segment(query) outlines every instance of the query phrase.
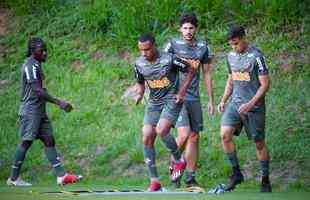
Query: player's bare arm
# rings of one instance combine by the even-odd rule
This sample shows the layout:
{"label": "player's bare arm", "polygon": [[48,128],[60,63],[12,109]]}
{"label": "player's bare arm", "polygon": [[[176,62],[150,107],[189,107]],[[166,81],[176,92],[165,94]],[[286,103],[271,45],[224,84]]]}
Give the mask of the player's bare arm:
{"label": "player's bare arm", "polygon": [[214,110],[213,107],[213,93],[212,78],[211,74],[212,70],[211,64],[203,64],[203,69],[204,81],[206,90],[208,97],[208,112],[209,116],[213,115]]}
{"label": "player's bare arm", "polygon": [[260,86],[255,95],[250,101],[246,103],[241,105],[238,111],[240,112],[238,113],[246,113],[250,111],[256,104],[260,99],[264,97],[269,88],[269,76],[267,75],[260,75],[259,78]]}
{"label": "player's bare arm", "polygon": [[176,96],[176,103],[180,103],[184,97],[189,86],[190,85],[193,78],[195,72],[198,67],[200,62],[195,60],[187,59],[184,60],[189,64],[188,69],[187,67],[188,72],[186,76],[186,79],[181,83],[180,88]]}
{"label": "player's bare arm", "polygon": [[48,102],[58,105],[60,108],[66,112],[70,112],[73,108],[72,105],[64,101],[62,101],[54,97],[49,94],[48,93],[46,89],[42,88],[41,84],[39,82],[35,82],[31,84],[32,89],[33,89],[39,98],[43,99]]}
{"label": "player's bare arm", "polygon": [[135,88],[138,95],[137,95],[135,99],[135,103],[138,104],[140,103],[144,95],[145,88],[145,84],[143,83],[136,83]]}
{"label": "player's bare arm", "polygon": [[232,94],[233,82],[231,75],[230,73],[228,76],[228,77],[225,88],[223,96],[221,99],[221,100],[218,106],[218,112],[224,112],[225,104],[231,95]]}

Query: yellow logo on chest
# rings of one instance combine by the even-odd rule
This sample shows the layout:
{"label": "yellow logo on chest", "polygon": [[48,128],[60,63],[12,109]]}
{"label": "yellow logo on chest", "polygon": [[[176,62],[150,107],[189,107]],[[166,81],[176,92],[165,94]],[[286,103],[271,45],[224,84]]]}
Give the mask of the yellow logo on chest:
{"label": "yellow logo on chest", "polygon": [[232,72],[232,79],[235,81],[250,81],[250,76],[249,72]]}
{"label": "yellow logo on chest", "polygon": [[150,88],[163,88],[169,86],[170,82],[168,78],[166,77],[163,78],[158,80],[147,80],[147,82]]}

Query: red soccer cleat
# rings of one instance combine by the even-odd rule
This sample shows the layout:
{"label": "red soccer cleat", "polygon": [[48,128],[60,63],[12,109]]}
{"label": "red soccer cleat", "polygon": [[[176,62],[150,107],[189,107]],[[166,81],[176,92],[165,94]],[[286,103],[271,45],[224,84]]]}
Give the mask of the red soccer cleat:
{"label": "red soccer cleat", "polygon": [[57,177],[57,183],[58,185],[62,185],[71,184],[80,180],[81,178],[82,180],[82,176],[81,175],[77,175],[67,174],[67,173],[62,177]]}
{"label": "red soccer cleat", "polygon": [[173,170],[171,176],[171,181],[173,182],[177,182],[182,177],[184,170],[186,167],[186,162],[187,161],[183,160],[179,162],[176,162],[173,167]]}
{"label": "red soccer cleat", "polygon": [[157,181],[152,181],[148,189],[148,191],[152,192],[161,191],[162,188],[160,183]]}

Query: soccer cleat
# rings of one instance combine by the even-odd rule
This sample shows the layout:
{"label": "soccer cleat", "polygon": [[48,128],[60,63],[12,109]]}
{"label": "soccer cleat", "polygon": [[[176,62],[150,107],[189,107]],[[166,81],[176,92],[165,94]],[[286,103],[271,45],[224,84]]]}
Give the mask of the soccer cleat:
{"label": "soccer cleat", "polygon": [[236,185],[241,184],[244,180],[244,178],[241,172],[240,171],[238,172],[234,172],[230,177],[230,182],[226,188],[225,187],[225,191],[231,191],[235,189]]}
{"label": "soccer cleat", "polygon": [[57,184],[60,185],[64,185],[73,183],[78,181],[83,178],[82,177],[81,175],[76,175],[68,174],[66,173],[65,175],[61,177],[57,177]]}
{"label": "soccer cleat", "polygon": [[19,176],[15,181],[11,180],[11,178],[8,178],[6,183],[7,183],[8,186],[14,186],[23,187],[27,187],[32,186],[32,184],[22,180]]}
{"label": "soccer cleat", "polygon": [[161,184],[157,181],[152,181],[148,189],[148,191],[152,192],[161,191],[162,189]]}
{"label": "soccer cleat", "polygon": [[260,192],[265,192],[263,193],[267,192],[265,193],[269,192],[272,192],[272,190],[269,178],[268,176],[263,176],[262,179],[261,185]]}
{"label": "soccer cleat", "polygon": [[199,185],[196,180],[195,177],[188,177],[185,181],[186,187],[199,187]]}
{"label": "soccer cleat", "polygon": [[186,166],[186,162],[187,161],[183,160],[175,163],[174,162],[173,169],[171,176],[171,181],[174,182],[180,181],[181,178],[183,174],[184,170]]}

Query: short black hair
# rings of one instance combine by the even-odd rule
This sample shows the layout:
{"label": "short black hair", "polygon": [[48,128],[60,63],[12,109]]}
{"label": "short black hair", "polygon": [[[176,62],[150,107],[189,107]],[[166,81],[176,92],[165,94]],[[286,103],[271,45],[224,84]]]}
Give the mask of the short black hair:
{"label": "short black hair", "polygon": [[141,34],[139,38],[139,42],[147,42],[148,41],[152,43],[153,45],[155,42],[155,38],[152,33],[147,32],[142,34]]}
{"label": "short black hair", "polygon": [[37,46],[37,45],[41,44],[45,44],[44,43],[43,39],[42,39],[38,37],[33,37],[29,39],[28,44],[28,48],[27,55],[25,56],[29,57],[31,56]]}
{"label": "short black hair", "polygon": [[185,23],[190,23],[196,27],[198,27],[198,20],[196,14],[192,12],[190,12],[182,14],[181,18],[180,16],[179,25],[181,26]]}
{"label": "short black hair", "polygon": [[241,38],[245,36],[246,35],[245,30],[243,26],[235,25],[233,26],[231,26],[227,34],[227,40],[230,40],[234,38]]}

